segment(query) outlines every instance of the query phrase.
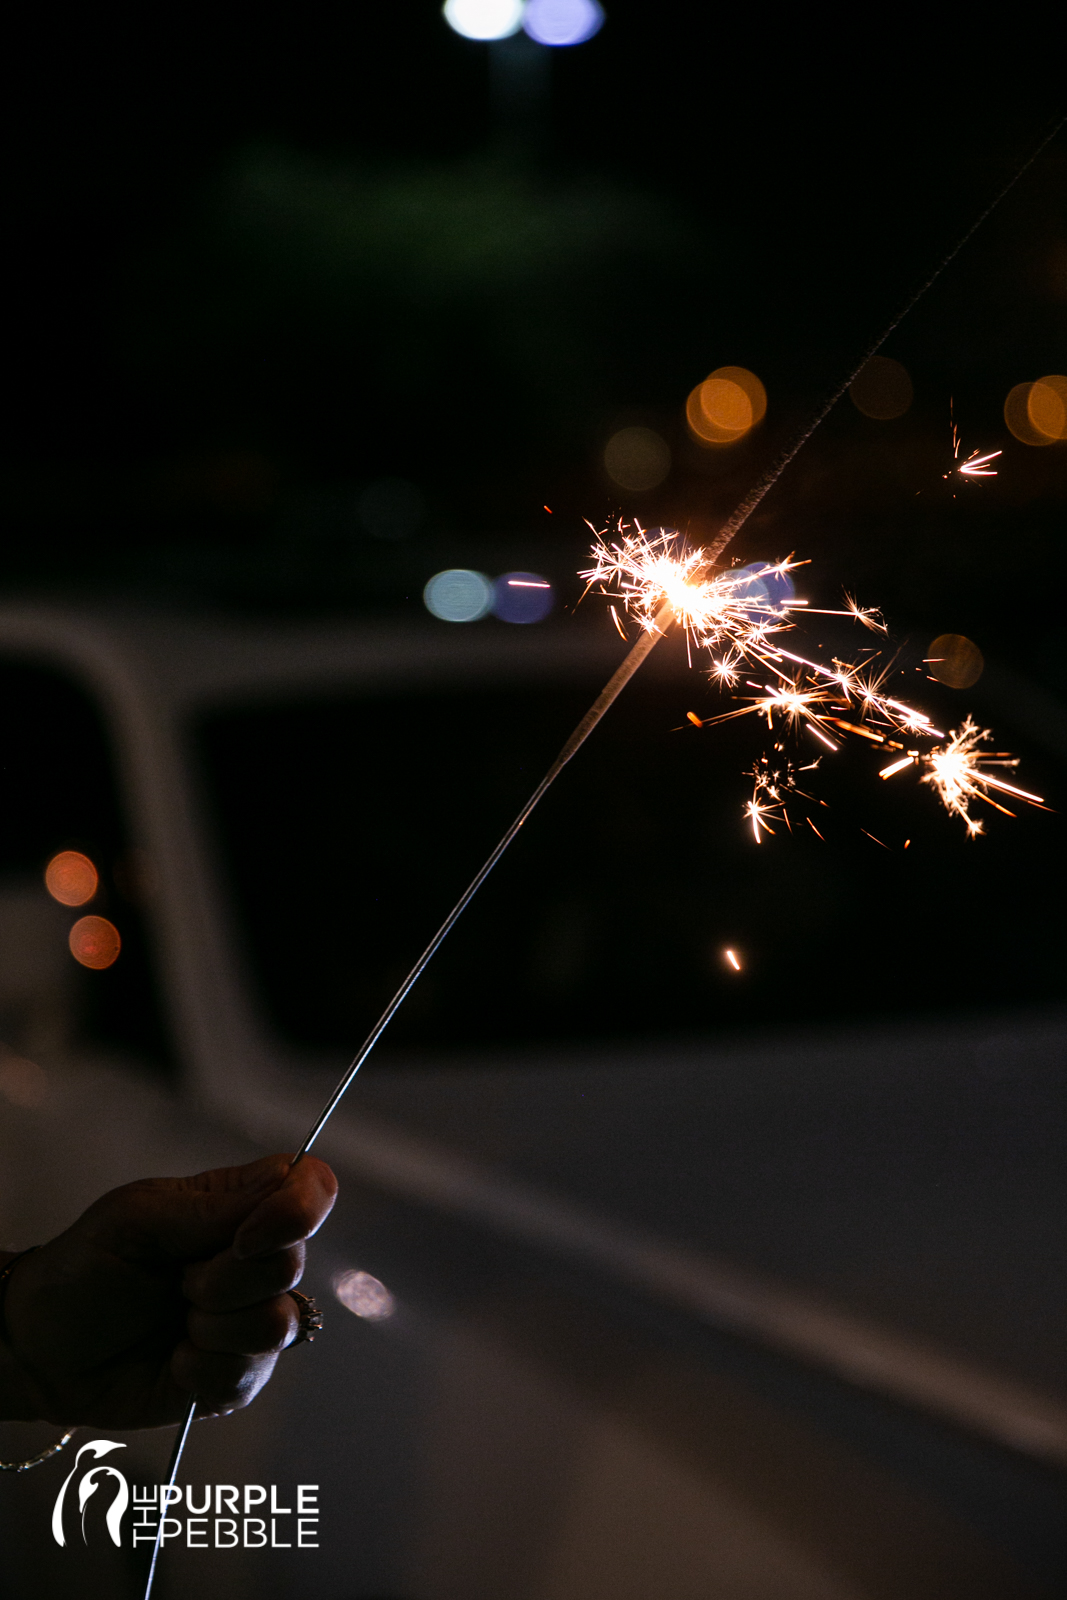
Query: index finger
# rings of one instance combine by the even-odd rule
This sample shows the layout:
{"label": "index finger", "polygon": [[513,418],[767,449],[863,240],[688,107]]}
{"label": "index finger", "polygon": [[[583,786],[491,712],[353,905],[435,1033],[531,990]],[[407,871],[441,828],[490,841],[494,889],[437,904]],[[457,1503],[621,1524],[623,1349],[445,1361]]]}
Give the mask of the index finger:
{"label": "index finger", "polygon": [[313,1235],[327,1218],[336,1198],[337,1182],[329,1166],[308,1154],[292,1165],[281,1185],[261,1201],[239,1227],[234,1240],[234,1254],[242,1260],[288,1248]]}

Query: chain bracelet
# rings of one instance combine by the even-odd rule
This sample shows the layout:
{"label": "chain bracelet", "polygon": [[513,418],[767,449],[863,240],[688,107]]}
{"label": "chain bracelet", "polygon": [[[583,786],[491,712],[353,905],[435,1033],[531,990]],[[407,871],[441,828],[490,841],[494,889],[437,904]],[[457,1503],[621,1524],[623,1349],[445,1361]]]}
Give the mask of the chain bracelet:
{"label": "chain bracelet", "polygon": [[[16,1461],[0,1461],[0,1472],[11,1472],[20,1473],[42,1464],[60,1452],[72,1439],[76,1430],[72,1428],[68,1430],[58,1439],[31,1457]],[[34,1246],[13,1256],[0,1271],[0,1339],[6,1336],[3,1315],[7,1286],[11,1273],[19,1261],[38,1247]]]}

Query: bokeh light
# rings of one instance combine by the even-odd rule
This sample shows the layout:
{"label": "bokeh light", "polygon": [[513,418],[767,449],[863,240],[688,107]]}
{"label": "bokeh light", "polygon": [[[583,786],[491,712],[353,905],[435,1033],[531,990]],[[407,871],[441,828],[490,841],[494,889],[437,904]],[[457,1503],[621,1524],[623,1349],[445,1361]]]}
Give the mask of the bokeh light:
{"label": "bokeh light", "polygon": [[1059,419],[1059,404],[1061,399],[1055,377],[1016,384],[1009,392],[1004,402],[1004,419],[1010,431],[1019,442],[1034,447],[1043,447],[1056,442],[1058,436],[1045,430],[1055,427]]}
{"label": "bokeh light", "polygon": [[717,369],[691,391],[687,401],[686,414],[690,430],[700,443],[707,445],[722,445],[731,444],[743,438],[765,415],[767,404],[766,391],[761,381],[747,369],[730,366]]}
{"label": "bokeh light", "polygon": [[391,1317],[396,1309],[395,1298],[382,1282],[365,1271],[349,1270],[336,1275],[333,1280],[333,1290],[338,1301],[353,1314],[369,1321],[383,1321]]}
{"label": "bokeh light", "polygon": [[788,572],[767,571],[768,562],[756,561],[731,571],[730,576],[736,585],[740,597],[759,606],[766,604],[768,610],[777,610],[795,597],[795,586]]}
{"label": "bokeh light", "polygon": [[553,595],[551,583],[540,575],[526,572],[514,572],[501,575],[493,585],[494,597],[492,607],[493,614],[502,621],[514,624],[530,624],[542,621],[552,609]]}
{"label": "bokeh light", "polygon": [[523,0],[447,0],[442,9],[446,20],[453,31],[468,39],[483,41],[497,40],[512,36],[519,31],[523,20]]}
{"label": "bokeh light", "polygon": [[901,363],[890,358],[876,355],[869,359],[849,388],[849,395],[857,409],[867,417],[877,420],[892,420],[904,415],[912,403],[914,392],[910,375]]}
{"label": "bokeh light", "polygon": [[426,585],[423,594],[424,604],[431,614],[443,621],[455,623],[464,623],[478,620],[488,614],[493,604],[494,586],[484,574],[470,569],[447,569],[433,576]]}
{"label": "bokeh light", "polygon": [[0,1046],[0,1094],[12,1104],[24,1109],[37,1110],[48,1101],[48,1076],[39,1065]]}
{"label": "bokeh light", "polygon": [[1027,410],[1030,422],[1037,432],[1050,442],[1057,442],[1067,439],[1067,377],[1056,373],[1039,379],[1031,386],[1027,400]]}
{"label": "bokeh light", "polygon": [[604,12],[596,0],[528,0],[522,22],[522,27],[529,37],[541,44],[553,47],[565,47],[579,44],[593,37],[604,24]]}
{"label": "bokeh light", "polygon": [[657,433],[647,427],[633,426],[619,430],[609,440],[604,451],[605,470],[615,483],[630,491],[643,491],[656,487],[667,477],[671,466],[671,454],[668,445]]}
{"label": "bokeh light", "polygon": [[72,955],[82,965],[93,970],[103,970],[113,965],[120,953],[121,939],[118,930],[108,919],[95,915],[89,915],[79,919],[70,930],[69,945]]}
{"label": "bokeh light", "polygon": [[94,897],[99,885],[98,873],[92,861],[79,851],[63,851],[56,854],[47,864],[44,875],[45,885],[52,898],[63,905],[73,907],[84,905]]}
{"label": "bokeh light", "polygon": [[984,659],[980,650],[971,640],[961,635],[945,633],[935,638],[929,646],[925,660],[931,676],[947,686],[959,689],[969,688],[978,681],[984,668]]}

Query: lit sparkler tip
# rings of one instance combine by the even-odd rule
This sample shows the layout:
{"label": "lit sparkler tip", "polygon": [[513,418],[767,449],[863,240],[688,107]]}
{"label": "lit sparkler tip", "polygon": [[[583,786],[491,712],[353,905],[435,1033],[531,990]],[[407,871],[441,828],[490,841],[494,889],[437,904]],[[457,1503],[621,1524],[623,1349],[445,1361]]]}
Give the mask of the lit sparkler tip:
{"label": "lit sparkler tip", "polygon": [[[990,790],[1040,806],[1041,798],[995,777],[989,767],[1015,765],[1015,759],[979,748],[988,735],[968,717],[958,731],[947,734],[935,727],[927,714],[884,692],[889,666],[877,671],[871,659],[855,664],[834,659],[832,666],[814,661],[771,642],[773,635],[791,627],[787,606],[769,608],[765,587],[753,581],[762,574],[786,571],[799,564],[792,560],[716,574],[701,549],[687,547],[680,534],[668,531],[649,533],[636,522],[597,533],[592,567],[579,575],[610,599],[613,622],[623,632],[616,605],[648,633],[660,633],[671,619],[679,622],[693,644],[716,651],[709,674],[725,687],[733,687],[747,670],[746,684],[756,692],[742,705],[708,719],[687,712],[688,722],[699,728],[753,713],[766,718],[769,729],[779,717],[795,730],[802,725],[825,747],[836,752],[842,745],[831,734],[839,728],[895,751],[904,748],[891,734],[908,735],[908,743],[941,740],[945,743],[927,752],[912,749],[880,770],[884,780],[916,763],[947,809],[963,820],[972,838],[984,829],[969,813],[975,799],[1011,815]],[[771,773],[765,763],[753,769],[754,790],[744,809],[757,844],[778,820],[791,827],[783,790],[795,790],[791,767]],[[845,614],[882,633],[887,629],[877,609],[861,607],[847,594]],[[1001,452],[971,457],[961,466],[982,474]],[[860,721],[846,721],[834,712],[849,711]]]}
{"label": "lit sparkler tip", "polygon": [[[679,534],[668,531],[648,533],[635,522],[600,532],[592,551],[594,564],[579,576],[616,602],[647,632],[656,628],[655,620],[665,602],[691,639],[704,648],[728,647],[715,673],[723,680],[731,683],[736,655],[760,654],[771,634],[790,626],[785,609],[769,603],[765,587],[753,581],[759,574],[746,569],[744,576],[726,571],[714,572],[702,548],[689,548]],[[788,571],[793,562],[764,565],[762,574]]]}

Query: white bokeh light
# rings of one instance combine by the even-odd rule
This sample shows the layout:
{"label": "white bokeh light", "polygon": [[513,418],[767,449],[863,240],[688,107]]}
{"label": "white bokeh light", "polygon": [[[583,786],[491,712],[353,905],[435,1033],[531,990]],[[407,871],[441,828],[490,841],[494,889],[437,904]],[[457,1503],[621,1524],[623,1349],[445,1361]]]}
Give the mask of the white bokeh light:
{"label": "white bokeh light", "polygon": [[447,0],[442,9],[446,20],[453,31],[468,39],[490,41],[509,37],[518,32],[523,23],[524,0]]}
{"label": "white bokeh light", "polygon": [[353,1314],[369,1321],[383,1321],[391,1317],[396,1309],[395,1298],[382,1282],[365,1271],[350,1270],[336,1274],[333,1280],[333,1290],[338,1301]]}
{"label": "white bokeh light", "polygon": [[427,609],[440,620],[456,623],[464,623],[478,620],[487,614],[493,602],[494,592],[493,585],[485,575],[470,569],[448,569],[433,576],[424,588],[423,599]]}
{"label": "white bokeh light", "polygon": [[604,12],[596,0],[528,0],[522,22],[522,26],[527,35],[540,44],[553,47],[565,47],[579,44],[593,37],[604,23]]}

